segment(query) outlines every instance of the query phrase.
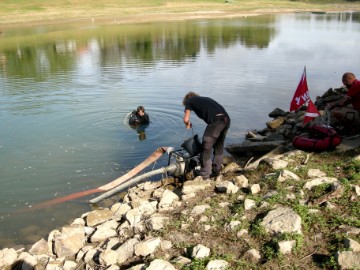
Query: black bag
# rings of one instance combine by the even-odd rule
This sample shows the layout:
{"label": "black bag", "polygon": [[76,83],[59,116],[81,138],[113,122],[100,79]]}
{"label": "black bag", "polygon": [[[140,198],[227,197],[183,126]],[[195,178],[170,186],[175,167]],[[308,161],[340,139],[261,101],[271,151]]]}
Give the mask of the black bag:
{"label": "black bag", "polygon": [[197,134],[192,137],[184,141],[182,145],[180,146],[183,148],[189,153],[191,157],[193,157],[197,155],[201,152],[202,148],[202,145],[199,139]]}

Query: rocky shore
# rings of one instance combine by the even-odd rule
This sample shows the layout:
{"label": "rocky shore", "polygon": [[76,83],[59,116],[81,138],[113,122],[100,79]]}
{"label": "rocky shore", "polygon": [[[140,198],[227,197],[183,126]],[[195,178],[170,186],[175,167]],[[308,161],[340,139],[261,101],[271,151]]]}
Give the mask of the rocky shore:
{"label": "rocky shore", "polygon": [[[306,153],[294,150],[264,161],[266,172],[263,180],[245,176],[237,163],[231,162],[224,167],[223,174],[216,179],[205,181],[198,177],[190,181],[185,181],[181,187],[172,190],[158,182],[147,182],[130,189],[122,201],[116,203],[109,208],[103,208],[91,211],[76,219],[72,223],[50,233],[47,239],[40,239],[28,251],[9,248],[0,250],[0,269],[62,269],[66,270],[85,269],[149,269],[153,270],[166,269],[242,269],[267,268],[274,264],[293,266],[297,265],[301,269],[316,269],[313,255],[333,256],[339,269],[358,269],[360,258],[359,227],[342,224],[333,229],[333,234],[344,234],[343,246],[329,255],[327,249],[326,228],[314,230],[307,225],[307,219],[315,219],[324,212],[341,210],[332,200],[344,197],[349,199],[349,203],[356,203],[360,195],[360,186],[355,184],[345,185],[335,177],[329,177],[319,169],[307,169],[305,179],[288,169],[306,158]],[[331,191],[315,199],[310,195],[316,187],[327,184]],[[264,186],[264,182],[271,181],[282,189],[271,190]],[[284,261],[272,260],[280,255]]]}
{"label": "rocky shore", "polygon": [[221,175],[206,181],[199,177],[175,184],[165,181],[142,183],[128,190],[126,194],[109,207],[100,207],[84,214],[59,230],[52,231],[47,238],[39,239],[29,250],[9,248],[0,250],[0,269],[42,269],[51,270],[106,269],[111,270],[130,269],[134,270],[211,269],[360,269],[360,189],[359,182],[360,166],[359,139],[352,140],[352,147],[344,147],[345,140],[333,152],[309,153],[295,149],[291,145],[291,138],[306,131],[302,123],[304,110],[294,114],[277,109],[268,115],[273,118],[262,131],[250,131],[244,143],[226,146],[232,157],[225,157]]}

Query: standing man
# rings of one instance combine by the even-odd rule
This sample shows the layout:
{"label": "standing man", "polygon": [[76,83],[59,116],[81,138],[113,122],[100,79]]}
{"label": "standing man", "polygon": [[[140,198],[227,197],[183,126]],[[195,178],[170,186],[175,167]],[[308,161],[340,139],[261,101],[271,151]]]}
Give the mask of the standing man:
{"label": "standing man", "polygon": [[[230,119],[228,114],[222,106],[214,100],[208,97],[203,97],[193,92],[188,92],[183,99],[183,104],[185,107],[185,113],[183,119],[187,129],[192,127],[190,120],[191,111],[194,111],[198,117],[206,122],[207,126],[204,132],[202,140],[202,150],[200,155],[201,163],[201,167],[200,174],[204,179],[208,179],[213,176],[216,176],[220,173],[223,160],[224,146],[225,137],[230,126]],[[211,159],[212,149],[213,151],[213,162]]]}
{"label": "standing man", "polygon": [[325,108],[330,110],[330,109],[334,108],[331,113],[331,116],[345,126],[346,132],[352,135],[359,132],[360,128],[360,81],[358,81],[353,73],[347,72],[342,76],[342,81],[348,90],[345,96],[341,100],[337,101],[327,104]]}

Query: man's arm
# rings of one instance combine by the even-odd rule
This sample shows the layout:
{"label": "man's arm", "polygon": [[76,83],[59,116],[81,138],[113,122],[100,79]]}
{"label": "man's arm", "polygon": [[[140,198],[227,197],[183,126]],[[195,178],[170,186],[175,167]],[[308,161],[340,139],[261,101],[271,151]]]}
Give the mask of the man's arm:
{"label": "man's arm", "polygon": [[191,122],[190,121],[190,117],[191,111],[189,110],[185,110],[185,115],[184,113],[183,121],[186,126],[186,128],[191,128],[192,126]]}
{"label": "man's arm", "polygon": [[346,105],[350,103],[351,101],[351,97],[346,95],[346,96],[339,100],[331,103],[327,104],[325,108],[328,109],[330,109],[336,107],[341,107]]}

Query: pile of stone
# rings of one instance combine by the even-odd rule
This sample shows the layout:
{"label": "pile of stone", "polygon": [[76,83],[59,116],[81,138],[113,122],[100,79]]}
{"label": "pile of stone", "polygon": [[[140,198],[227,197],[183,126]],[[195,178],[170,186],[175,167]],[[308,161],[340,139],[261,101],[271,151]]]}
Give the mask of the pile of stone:
{"label": "pile of stone", "polygon": [[[83,269],[94,270],[98,269],[117,270],[124,269],[139,270],[180,269],[196,260],[210,257],[214,253],[203,234],[214,229],[220,235],[226,232],[235,231],[239,241],[250,241],[249,228],[237,229],[246,219],[250,225],[257,213],[266,213],[260,224],[269,235],[290,234],[302,234],[302,219],[291,207],[279,205],[270,208],[267,199],[277,195],[277,190],[262,191],[260,184],[255,181],[247,179],[241,172],[242,168],[235,162],[231,162],[222,169],[222,174],[215,179],[204,181],[201,176],[189,181],[184,182],[182,186],[172,190],[162,186],[162,182],[147,182],[130,189],[121,202],[117,202],[109,208],[99,208],[85,214],[60,230],[53,230],[46,239],[40,239],[28,251],[6,248],[0,251],[0,270],[17,269],[76,270]],[[309,178],[304,180],[304,187],[295,193],[291,192],[291,183],[301,181],[300,177],[285,168],[296,159],[303,157],[305,153],[298,151],[291,151],[263,160],[276,172],[280,172],[276,181],[289,184],[287,200],[296,200],[303,198],[299,203],[311,205],[328,204],[327,209],[333,207],[328,200],[341,197],[345,190],[337,178],[329,177],[318,169],[310,169],[307,174]],[[360,244],[350,236],[359,235],[360,229],[349,227],[346,232],[349,236],[345,242],[346,251],[337,251],[336,256],[340,269],[352,269],[360,265]],[[242,216],[231,216],[224,226],[217,223],[214,217],[206,214],[212,208],[231,208],[229,201],[235,194],[238,196],[236,202],[242,204],[245,212]],[[262,254],[261,250],[246,245],[240,259],[255,265],[261,265]],[[332,184],[332,192],[314,201],[306,201],[306,194],[315,187],[325,183]],[[226,269],[231,263],[223,259],[209,259],[205,269]],[[279,252],[283,254],[292,253],[295,247],[295,240],[286,240],[277,242]],[[166,235],[160,233],[168,224],[182,223]],[[188,241],[195,243],[190,251],[186,248],[182,250],[174,246]],[[353,186],[353,196],[360,197],[360,186]],[[199,226],[199,232],[188,235],[189,227]],[[263,198],[259,203],[251,198],[255,195]],[[204,200],[199,195],[203,192],[208,192]],[[221,202],[216,205],[212,204],[211,200]],[[314,208],[314,214],[320,211]],[[221,195],[221,199],[215,198]]]}
{"label": "pile of stone", "polygon": [[304,119],[306,110],[305,106],[294,112],[285,111],[279,108],[274,109],[268,116],[273,119],[267,122],[266,123],[266,127],[261,130],[254,130],[247,133],[244,141],[240,143],[229,144],[225,149],[234,156],[257,156],[262,155],[272,150],[281,145],[286,146],[288,150],[292,149],[291,143],[294,137],[300,135],[308,136],[307,127],[312,124],[328,124],[332,125],[329,113],[325,111],[325,104],[337,101],[344,97],[344,93],[346,93],[346,88],[340,88],[334,89],[330,88],[320,97],[316,98],[315,104],[319,110],[320,116],[316,118],[312,121],[304,125]]}

